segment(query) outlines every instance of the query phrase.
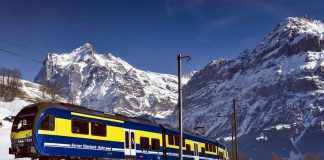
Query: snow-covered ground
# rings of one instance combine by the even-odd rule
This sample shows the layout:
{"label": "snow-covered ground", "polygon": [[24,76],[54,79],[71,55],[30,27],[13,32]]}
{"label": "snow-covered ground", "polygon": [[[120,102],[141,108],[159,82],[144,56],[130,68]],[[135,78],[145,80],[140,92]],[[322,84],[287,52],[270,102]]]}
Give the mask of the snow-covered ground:
{"label": "snow-covered ground", "polygon": [[[0,160],[10,160],[14,159],[14,156],[9,154],[10,139],[10,135],[12,123],[8,121],[4,121],[3,119],[9,116],[14,116],[24,107],[28,105],[36,102],[39,100],[45,101],[46,99],[50,99],[49,95],[47,94],[44,95],[45,99],[43,99],[43,97],[42,93],[39,89],[40,85],[25,80],[21,80],[22,84],[21,91],[23,92],[23,96],[21,97],[16,97],[13,101],[9,102],[5,102],[0,99],[0,121],[3,125],[0,129]],[[20,158],[22,159],[17,159],[19,160],[23,160],[27,158]]]}
{"label": "snow-covered ground", "polygon": [[8,116],[16,115],[20,110],[23,106],[28,104],[29,103],[25,101],[20,99],[21,98],[16,98],[14,101],[10,102],[4,102],[0,101],[0,121],[1,121],[3,126],[1,127],[0,128],[0,160],[13,160],[14,158],[14,156],[9,154],[9,151],[8,151],[10,144],[10,135],[12,124],[11,122],[5,121],[3,119]]}
{"label": "snow-covered ground", "polygon": [[28,105],[32,103],[30,102],[25,101],[27,100],[23,100],[20,98],[16,98],[11,102],[6,102],[0,101],[0,119],[2,119],[6,117],[7,116],[15,116],[23,107]]}
{"label": "snow-covered ground", "polygon": [[[10,135],[12,123],[11,123],[7,121],[2,121],[3,125],[4,126],[0,127],[0,143],[1,141],[0,148],[0,160],[11,160],[15,159],[13,155],[10,155],[8,150],[11,143],[10,142]],[[27,158],[20,158],[22,159],[17,159],[20,160],[27,160]]]}

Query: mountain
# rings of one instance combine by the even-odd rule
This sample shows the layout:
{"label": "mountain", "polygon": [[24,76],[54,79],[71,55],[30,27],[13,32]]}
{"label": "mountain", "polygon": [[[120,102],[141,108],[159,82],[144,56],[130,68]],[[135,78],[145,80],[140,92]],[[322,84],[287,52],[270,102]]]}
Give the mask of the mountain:
{"label": "mountain", "polygon": [[[199,71],[193,70],[183,75],[182,77],[188,80],[188,81]],[[186,81],[186,83],[187,83],[187,82]]]}
{"label": "mountain", "polygon": [[[92,45],[88,43],[68,53],[57,54],[55,53],[49,53],[45,61],[43,66],[35,78],[35,82],[41,84],[47,84],[53,82],[58,82],[62,89],[65,97],[70,100],[74,99],[74,103],[79,104],[88,108],[101,111],[123,114],[127,116],[150,116],[158,118],[162,118],[171,114],[177,101],[177,77],[173,75],[163,74],[139,70],[129,64],[123,60],[110,54],[99,54],[93,49]],[[186,78],[184,81],[188,81]]]}
{"label": "mountain", "polygon": [[[270,159],[274,155],[279,155],[293,159],[307,153],[320,153],[324,158],[324,50],[324,23],[308,18],[287,18],[279,24],[251,51],[246,50],[233,59],[229,60],[225,59],[215,60],[196,73],[184,87],[183,121],[185,129],[192,130],[199,125],[205,127],[205,136],[230,140],[231,132],[231,118],[227,117],[232,114],[232,100],[237,99],[239,150],[246,158],[257,159]],[[176,110],[169,118],[173,125],[177,126],[178,111]]]}

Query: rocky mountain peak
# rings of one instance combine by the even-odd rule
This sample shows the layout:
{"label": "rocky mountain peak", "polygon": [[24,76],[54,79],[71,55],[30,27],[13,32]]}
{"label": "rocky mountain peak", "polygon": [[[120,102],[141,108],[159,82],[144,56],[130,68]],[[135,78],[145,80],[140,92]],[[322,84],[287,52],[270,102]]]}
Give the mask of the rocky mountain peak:
{"label": "rocky mountain peak", "polygon": [[[268,148],[262,148],[264,143],[276,144],[277,152],[281,152],[286,155],[291,151],[299,154],[307,151],[301,144],[309,143],[307,144],[316,143],[310,136],[320,134],[324,135],[322,131],[315,131],[324,121],[323,111],[324,101],[324,83],[323,79],[324,73],[324,28],[322,22],[306,18],[288,18],[277,25],[253,50],[245,50],[236,58],[227,60],[225,59],[216,60],[208,64],[201,70],[195,74],[184,88],[183,93],[183,119],[185,128],[191,130],[198,126],[205,126],[205,135],[213,137],[230,137],[231,129],[231,119],[225,116],[232,114],[232,99],[238,99],[238,132],[239,140],[243,148],[250,148],[254,145],[255,150],[251,150],[245,149],[245,153],[249,153],[255,159],[267,159],[258,153],[269,152]],[[171,117],[176,127],[178,114],[176,109]],[[275,136],[279,134],[281,138]],[[260,142],[260,137],[264,138]],[[269,142],[264,142],[265,138]]]}
{"label": "rocky mountain peak", "polygon": [[300,31],[301,32],[305,32],[305,31],[309,32],[313,32],[317,33],[322,34],[324,26],[322,22],[318,20],[314,20],[308,17],[298,18],[300,17],[288,17],[279,24],[280,27],[281,25],[281,28],[290,29],[295,29]]}
{"label": "rocky mountain peak", "polygon": [[67,53],[66,56],[66,57],[71,56],[72,60],[76,62],[78,61],[82,61],[93,60],[95,59],[94,54],[96,54],[96,52],[93,48],[91,44],[87,43],[83,45],[78,48],[74,49],[71,53]]}
{"label": "rocky mountain peak", "polygon": [[[153,117],[162,118],[172,113],[177,101],[177,77],[172,75],[143,71],[132,66],[122,59],[111,54],[100,54],[95,51],[90,44],[86,44],[68,53],[50,53],[45,61],[45,63],[35,78],[35,82],[40,83],[49,81],[54,82],[58,82],[62,85],[62,89],[66,98],[77,104],[96,110],[108,112],[117,112],[124,115],[133,116],[149,115]],[[188,81],[184,79],[184,83]]]}
{"label": "rocky mountain peak", "polygon": [[239,67],[244,67],[245,70],[251,68],[255,68],[259,66],[266,65],[271,66],[275,65],[271,62],[274,58],[275,59],[287,57],[291,57],[297,55],[312,56],[312,52],[320,52],[324,50],[324,24],[320,21],[311,19],[307,17],[301,18],[297,18],[289,17],[284,20],[277,25],[259,44],[257,44],[255,48],[251,50],[245,50],[239,54],[239,56],[234,60],[229,61]]}
{"label": "rocky mountain peak", "polygon": [[91,44],[89,43],[85,43],[85,44],[73,50],[71,53],[76,53],[80,54],[90,52],[94,52],[94,50]]}

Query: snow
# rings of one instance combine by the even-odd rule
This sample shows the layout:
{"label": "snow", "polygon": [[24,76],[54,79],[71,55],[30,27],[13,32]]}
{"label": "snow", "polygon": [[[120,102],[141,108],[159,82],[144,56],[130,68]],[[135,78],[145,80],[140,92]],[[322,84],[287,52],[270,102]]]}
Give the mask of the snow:
{"label": "snow", "polygon": [[[15,159],[14,156],[9,154],[8,151],[11,144],[10,140],[10,136],[12,123],[11,123],[7,121],[3,121],[3,127],[0,127],[0,143],[1,141],[0,150],[0,159],[3,160],[13,160]],[[0,107],[0,114],[1,112],[3,116],[7,116],[11,114],[6,115],[1,111],[3,111]],[[21,159],[16,159],[19,160],[27,160],[27,158],[19,158]]]}
{"label": "snow", "polygon": [[[1,108],[0,106],[0,120],[4,119],[5,117],[13,115],[12,114],[12,112],[5,108]],[[0,102],[1,104],[1,100]]]}
{"label": "snow", "polygon": [[[39,90],[41,86],[38,84],[33,83],[25,80],[20,80],[20,81],[22,85],[20,89],[23,93],[23,96],[21,97],[16,97],[13,101],[9,102],[5,102],[0,100],[0,119],[4,118],[6,116],[10,116],[15,115],[24,107],[30,104],[37,102],[38,100],[42,100],[45,101],[46,99],[50,99],[50,96],[45,93],[44,94],[45,99],[43,99],[43,93]],[[64,101],[63,99],[60,100]]]}
{"label": "snow", "polygon": [[[37,100],[44,100],[43,98],[43,94],[40,90],[39,92],[40,85],[39,85],[25,80],[21,80],[22,84],[21,91],[25,93],[23,97],[16,97],[13,101],[9,102],[5,102],[0,100],[0,121],[9,116],[14,116],[24,107],[30,104],[37,102]],[[10,141],[10,135],[12,123],[7,121],[2,121],[3,125],[0,129],[0,142],[2,143],[0,146],[0,160],[13,160],[15,156],[9,155],[8,150],[11,142]],[[45,93],[44,95],[46,99],[49,99],[49,95]],[[22,159],[17,159],[20,160],[26,160],[26,158],[20,158]]]}
{"label": "snow", "polygon": [[322,52],[308,52],[307,59],[308,61],[304,64],[306,65],[301,66],[301,68],[311,70],[315,69],[320,66],[324,59],[324,53]]}
{"label": "snow", "polygon": [[31,104],[31,103],[21,99],[22,98],[16,98],[11,102],[6,102],[0,101],[0,111],[4,111],[0,113],[0,115],[4,112],[5,115],[16,115],[23,107],[29,105],[27,104]]}
{"label": "snow", "polygon": [[263,130],[277,129],[276,130],[290,129],[291,128],[291,124],[279,124],[277,125],[268,127]]}
{"label": "snow", "polygon": [[320,21],[316,20],[312,20],[301,18],[296,18],[290,17],[284,22],[288,24],[284,25],[288,28],[285,29],[298,29],[298,33],[301,34],[305,33],[308,34],[312,35],[316,35],[320,37],[323,37],[324,27],[323,23]]}
{"label": "snow", "polygon": [[[36,83],[43,78],[48,80],[59,81],[65,86],[65,93],[74,93],[77,104],[96,110],[105,111],[117,111],[128,116],[138,116],[142,114],[146,114],[153,115],[157,118],[164,118],[172,113],[177,102],[177,77],[174,75],[157,73],[138,69],[129,64],[120,58],[110,54],[99,54],[92,48],[91,44],[88,43],[68,53],[50,53],[46,62],[36,79]],[[185,76],[181,84],[184,85],[190,80]],[[153,101],[149,100],[153,97]]]}
{"label": "snow", "polygon": [[[232,141],[232,136],[226,136],[228,137],[224,137],[224,141]],[[233,138],[234,138],[234,137],[233,136]]]}
{"label": "snow", "polygon": [[267,140],[269,139],[263,134],[265,133],[262,133],[257,137],[256,138],[257,141],[262,140],[268,141]]}
{"label": "snow", "polygon": [[[271,137],[268,133],[276,132],[281,133],[297,130],[298,132],[292,133],[293,141],[297,147],[301,145],[295,142],[303,142],[302,138],[317,117],[322,119],[322,114],[324,107],[322,106],[324,90],[323,88],[324,84],[320,67],[324,67],[324,51],[317,52],[305,51],[305,47],[303,43],[296,42],[302,40],[307,44],[308,39],[304,36],[314,35],[323,37],[324,26],[314,21],[294,18],[286,20],[270,33],[264,40],[248,53],[242,54],[236,58],[231,60],[215,60],[205,66],[203,70],[199,71],[184,88],[184,90],[189,90],[190,94],[184,95],[184,128],[191,129],[202,124],[206,129],[205,135],[212,137],[226,137],[231,131],[231,120],[225,117],[217,118],[217,116],[229,115],[232,113],[231,102],[234,98],[238,100],[238,136],[244,138],[250,136],[242,136],[256,133],[255,140],[265,140],[272,144]],[[287,43],[286,39],[290,34],[297,44],[302,46],[291,46],[296,53],[287,53],[286,48]],[[172,116],[173,126],[177,126],[177,111]],[[314,117],[308,116],[307,111],[313,111]],[[314,86],[313,88],[307,87],[309,81]],[[289,151],[283,156],[288,157]],[[228,136],[226,140],[232,139]],[[310,104],[314,104],[312,108]]]}
{"label": "snow", "polygon": [[291,151],[289,154],[289,156],[287,160],[302,160],[303,158],[302,159],[302,154],[298,153],[296,154],[295,152]]}

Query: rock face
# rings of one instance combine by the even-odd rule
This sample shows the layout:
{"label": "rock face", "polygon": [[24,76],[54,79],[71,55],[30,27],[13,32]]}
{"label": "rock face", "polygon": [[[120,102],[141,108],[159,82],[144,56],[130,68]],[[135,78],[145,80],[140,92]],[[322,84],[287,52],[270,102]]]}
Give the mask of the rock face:
{"label": "rock face", "polygon": [[[205,135],[212,137],[231,137],[231,118],[223,117],[232,114],[232,100],[237,98],[238,131],[240,150],[247,158],[260,159],[270,159],[275,154],[286,157],[308,153],[320,153],[324,155],[324,53],[324,25],[319,21],[303,18],[288,18],[277,26],[267,35],[263,41],[250,51],[244,51],[236,58],[231,60],[221,59],[212,62],[194,75],[184,88],[184,127],[192,131],[194,127],[205,126]],[[177,126],[177,109],[170,118],[174,120],[172,125]]]}
{"label": "rock face", "polygon": [[177,102],[177,78],[172,75],[162,74],[138,70],[121,59],[110,54],[100,54],[96,53],[90,44],[86,44],[68,53],[58,54],[52,53],[48,54],[43,66],[36,77],[35,82],[40,84],[48,82],[59,82],[67,99],[74,100],[74,103],[93,109],[108,112],[112,112],[122,114],[129,116],[140,116],[147,115],[158,118],[162,118],[172,113]]}

